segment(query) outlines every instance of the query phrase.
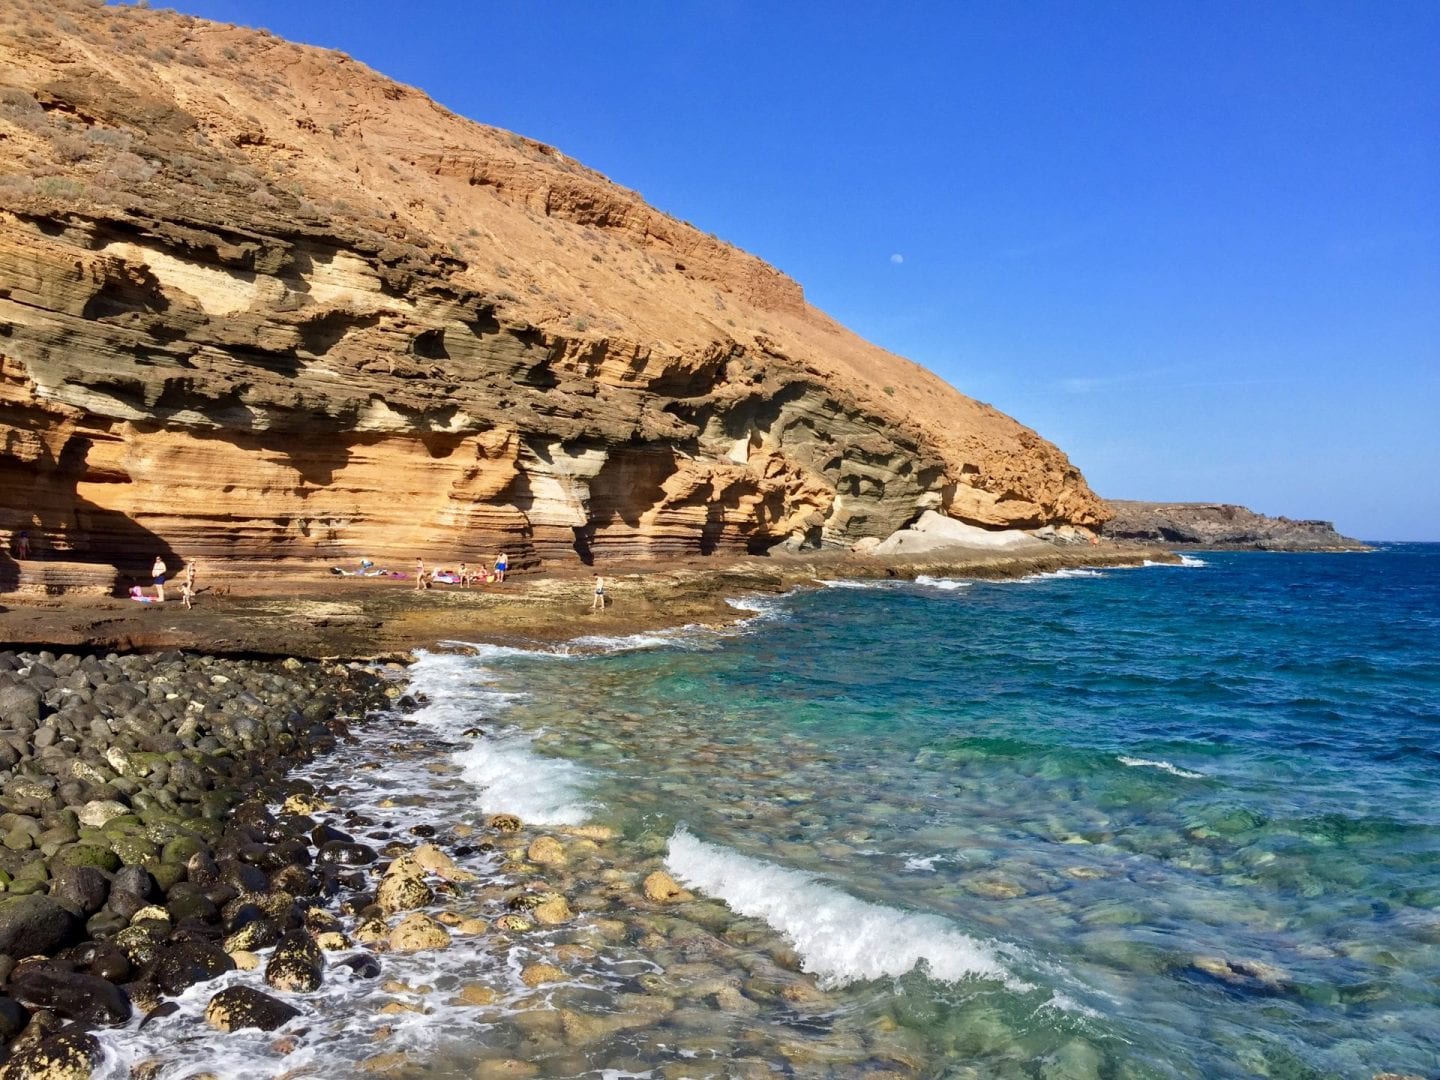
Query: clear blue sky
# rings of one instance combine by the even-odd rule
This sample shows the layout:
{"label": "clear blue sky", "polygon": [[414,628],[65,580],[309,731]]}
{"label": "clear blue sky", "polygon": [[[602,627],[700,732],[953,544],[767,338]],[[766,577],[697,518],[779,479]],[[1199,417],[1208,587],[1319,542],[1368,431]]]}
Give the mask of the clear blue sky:
{"label": "clear blue sky", "polygon": [[1440,539],[1440,2],[1069,2],[799,3],[729,0],[635,3],[180,0],[180,9],[343,50],[470,117],[551,143],[672,213],[764,257],[802,282],[811,301],[873,341],[932,368],[965,392],[993,403],[1062,445],[1102,494],[1117,497],[1238,501],[1266,513],[1333,518],[1344,532],[1369,538]]}

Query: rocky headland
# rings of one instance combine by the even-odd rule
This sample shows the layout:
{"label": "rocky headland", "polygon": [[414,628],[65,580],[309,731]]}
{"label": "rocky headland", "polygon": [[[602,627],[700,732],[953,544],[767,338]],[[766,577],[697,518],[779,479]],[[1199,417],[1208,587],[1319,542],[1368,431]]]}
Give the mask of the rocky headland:
{"label": "rocky headland", "polygon": [[[0,366],[0,589],[112,591],[156,557],[273,568],[491,558],[503,549],[519,569],[631,558],[760,553],[781,542],[836,546],[890,534],[929,510],[984,528],[1095,527],[1108,512],[1064,454],[1037,434],[913,364],[866,343],[806,303],[801,286],[764,262],[672,217],[548,145],[472,122],[340,54],[170,12],[69,0],[17,0],[0,11]],[[20,530],[46,563],[12,560]]]}
{"label": "rocky headland", "polygon": [[1106,539],[1191,547],[1244,549],[1274,551],[1364,551],[1370,548],[1362,542],[1339,534],[1331,522],[1267,516],[1237,505],[1218,503],[1162,503],[1127,500],[1108,500],[1113,515],[1101,529]]}

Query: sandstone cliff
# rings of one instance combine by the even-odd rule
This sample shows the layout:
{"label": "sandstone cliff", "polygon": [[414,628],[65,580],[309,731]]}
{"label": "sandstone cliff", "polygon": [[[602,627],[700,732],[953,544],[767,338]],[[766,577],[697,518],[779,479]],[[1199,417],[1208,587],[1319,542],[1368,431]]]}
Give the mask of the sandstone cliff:
{"label": "sandstone cliff", "polygon": [[1114,516],[1103,526],[1103,534],[1112,539],[1218,548],[1237,548],[1278,551],[1338,551],[1369,550],[1366,544],[1338,534],[1330,521],[1294,520],[1284,517],[1268,517],[1237,505],[1200,503],[1159,503],[1125,500],[1109,500]]}
{"label": "sandstone cliff", "polygon": [[230,560],[478,560],[504,548],[520,566],[549,560],[758,550],[793,535],[835,544],[890,533],[929,508],[987,528],[1099,523],[1107,512],[1063,454],[1034,433],[913,364],[866,343],[806,304],[801,288],[771,266],[657,210],[551,147],[466,120],[342,55],[182,15],[68,0],[11,0],[0,14],[0,541],[28,527],[53,559],[142,570],[156,552]]}

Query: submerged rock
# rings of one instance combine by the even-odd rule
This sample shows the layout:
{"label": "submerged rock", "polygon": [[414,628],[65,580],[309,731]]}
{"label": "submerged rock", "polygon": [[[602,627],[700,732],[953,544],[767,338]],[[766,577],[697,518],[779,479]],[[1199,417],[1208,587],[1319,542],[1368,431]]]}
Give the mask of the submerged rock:
{"label": "submerged rock", "polygon": [[666,872],[659,870],[653,872],[644,879],[642,890],[646,898],[656,903],[677,903],[694,900],[693,894],[684,889]]}

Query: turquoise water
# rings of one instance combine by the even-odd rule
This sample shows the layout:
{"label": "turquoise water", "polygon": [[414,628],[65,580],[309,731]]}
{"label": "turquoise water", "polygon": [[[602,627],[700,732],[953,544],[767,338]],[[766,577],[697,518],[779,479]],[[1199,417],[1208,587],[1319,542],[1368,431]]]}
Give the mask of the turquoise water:
{"label": "turquoise water", "polygon": [[415,681],[457,725],[483,717],[508,728],[459,756],[484,809],[514,809],[533,821],[593,820],[617,825],[639,850],[661,851],[682,883],[768,924],[849,1018],[917,1039],[926,1076],[1369,1077],[1384,1070],[1436,1075],[1440,1054],[1440,545],[1392,545],[1369,555],[1204,554],[1202,565],[1064,573],[1020,582],[836,585],[762,603],[761,614],[734,635],[695,632],[579,647],[566,656],[497,650],[422,660]]}

